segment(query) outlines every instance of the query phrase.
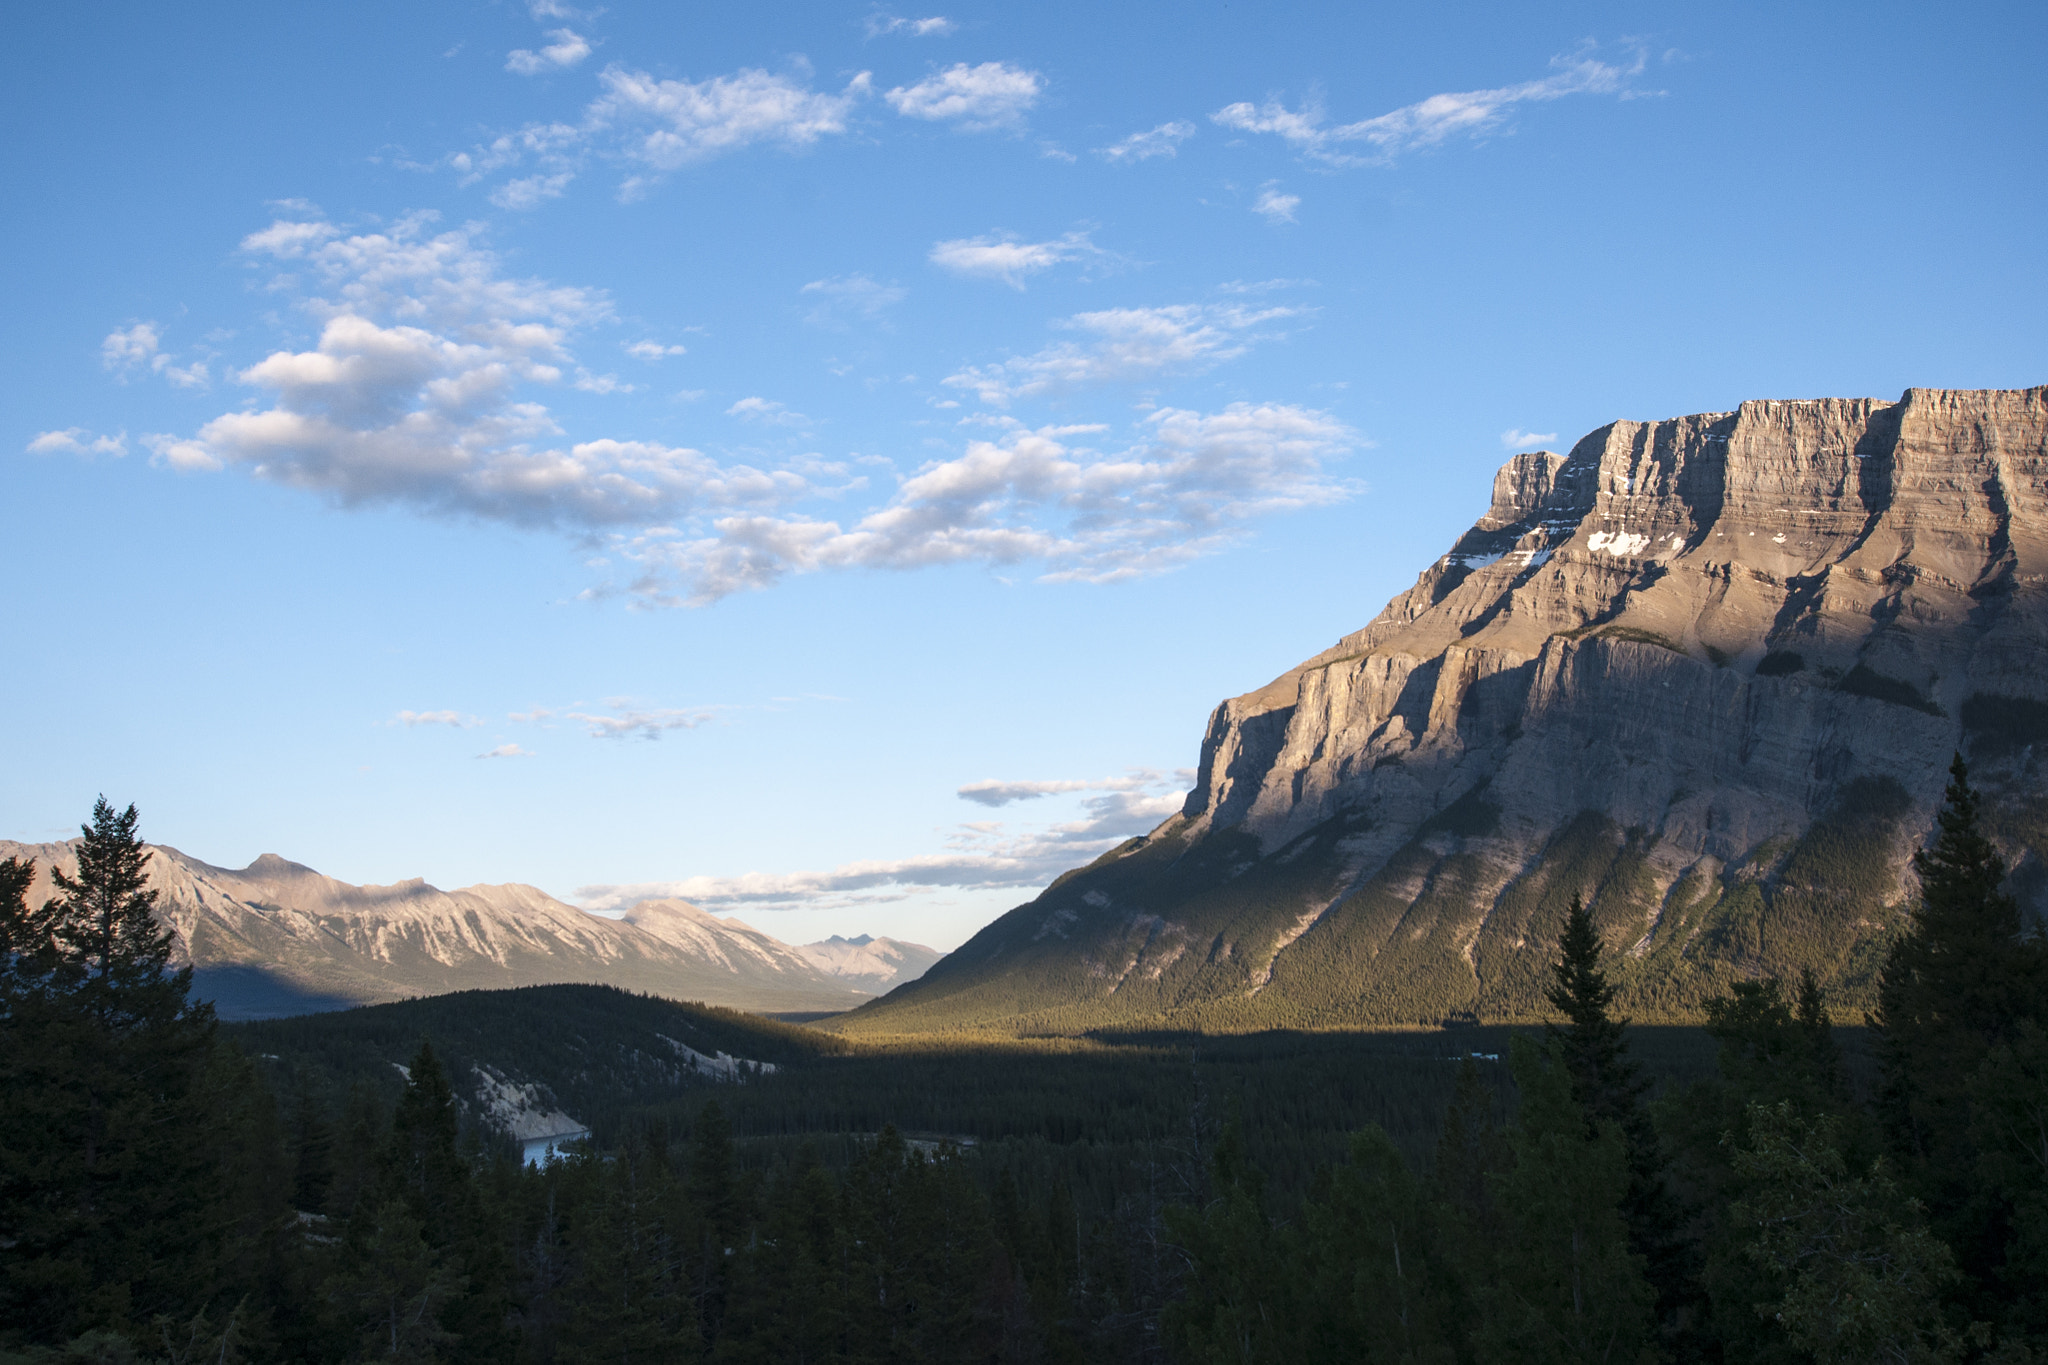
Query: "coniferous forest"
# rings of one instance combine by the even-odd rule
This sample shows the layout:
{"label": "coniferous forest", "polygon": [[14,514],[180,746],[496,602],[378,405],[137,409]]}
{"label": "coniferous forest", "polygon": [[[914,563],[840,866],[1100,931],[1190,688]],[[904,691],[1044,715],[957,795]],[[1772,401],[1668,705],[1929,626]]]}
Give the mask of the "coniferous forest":
{"label": "coniferous forest", "polygon": [[[1697,1032],[1632,1028],[1621,1017],[1591,918],[1576,904],[1557,945],[1546,1030],[1447,1030],[1431,1035],[1080,1039],[918,1049],[859,1046],[723,1011],[662,1016],[779,1070],[658,1093],[587,1067],[574,1101],[594,1136],[540,1167],[468,1114],[455,1088],[481,1033],[517,1032],[489,1009],[549,1009],[559,1038],[634,1012],[683,1008],[596,988],[545,988],[226,1028],[195,1000],[154,913],[136,812],[100,803],[54,900],[30,907],[31,867],[0,861],[0,1362],[1312,1361],[1433,1362],[2024,1362],[2048,1359],[2048,947],[2023,924],[1959,759],[1936,834],[1916,860],[1923,900],[1884,965],[1879,1009],[1863,1028],[1839,1026],[1813,976],[1737,983]],[[408,1033],[404,1071],[374,1058],[396,1029]]]}

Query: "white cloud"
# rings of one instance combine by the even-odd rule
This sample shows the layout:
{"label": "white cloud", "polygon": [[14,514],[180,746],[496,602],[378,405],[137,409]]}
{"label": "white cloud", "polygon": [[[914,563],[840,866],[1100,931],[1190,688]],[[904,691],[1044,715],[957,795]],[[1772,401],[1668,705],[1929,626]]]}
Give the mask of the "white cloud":
{"label": "white cloud", "polygon": [[1015,126],[1037,102],[1044,88],[1044,79],[1037,73],[996,61],[972,66],[960,62],[908,87],[891,88],[883,96],[899,115],[930,121],[954,121],[964,129],[977,131]]}
{"label": "white cloud", "polygon": [[181,473],[217,472],[224,467],[223,462],[202,442],[165,433],[147,433],[142,438],[144,445],[152,452],[151,465],[166,465]]}
{"label": "white cloud", "polygon": [[578,367],[573,387],[580,391],[601,394],[629,394],[636,391],[637,386],[621,380],[614,374],[596,374]]}
{"label": "white cloud", "polygon": [[525,749],[516,743],[505,743],[477,755],[478,759],[533,757],[533,752]]}
{"label": "white cloud", "polygon": [[[753,68],[699,82],[660,79],[615,65],[600,74],[604,94],[587,110],[586,124],[594,128],[616,127],[622,134],[619,152],[653,172],[665,172],[758,143],[777,143],[791,148],[809,146],[824,136],[844,133],[851,108],[870,90],[868,73],[859,73],[838,96],[814,91],[796,80]],[[628,181],[629,193],[638,182]]]}
{"label": "white cloud", "polygon": [[[292,222],[249,234],[245,254],[276,271],[268,285],[317,321],[317,341],[281,349],[235,373],[256,397],[189,433],[145,433],[152,460],[189,472],[232,467],[351,506],[376,504],[563,532],[590,547],[601,544],[624,577],[589,592],[625,591],[650,604],[705,603],[797,573],[853,568],[1035,564],[1042,579],[1104,581],[1163,571],[1232,543],[1255,517],[1349,497],[1353,487],[1323,465],[1361,441],[1329,414],[1283,404],[1236,404],[1218,413],[1156,410],[1119,442],[1095,426],[1027,428],[1005,415],[972,419],[1001,432],[901,479],[885,502],[849,503],[869,482],[852,467],[880,457],[808,452],[767,468],[718,461],[693,448],[614,438],[569,439],[542,400],[550,386],[619,392],[625,384],[579,366],[572,348],[579,333],[613,316],[604,293],[504,275],[474,227],[438,233],[431,216],[414,215],[377,232],[305,231]],[[1241,353],[1301,310],[1210,305],[1081,313],[1065,324],[1079,339],[946,381],[997,404],[1070,385],[1194,371]],[[800,428],[812,419],[760,394],[729,403],[730,419]],[[60,450],[106,440],[79,429],[47,434],[39,449]],[[836,520],[796,510],[807,501],[852,506]],[[629,732],[646,732],[646,721],[612,717]],[[125,345],[155,354],[128,328]]]}
{"label": "white cloud", "polygon": [[1254,296],[1286,289],[1315,287],[1316,281],[1305,279],[1276,278],[1260,281],[1232,280],[1216,286],[1216,291],[1225,295]]}
{"label": "white cloud", "polygon": [[804,148],[826,136],[845,133],[851,109],[872,91],[869,73],[858,73],[837,95],[809,89],[806,71],[782,76],[751,68],[697,82],[663,79],[614,63],[599,74],[600,92],[576,122],[532,123],[446,160],[464,186],[530,167],[532,172],[505,181],[490,193],[491,201],[507,209],[527,209],[563,194],[594,154],[625,164],[632,169],[620,187],[621,198],[634,198],[665,173],[757,144]]}
{"label": "white cloud", "polygon": [[877,14],[869,16],[865,22],[866,35],[872,38],[898,33],[906,33],[913,37],[947,36],[956,30],[957,24],[949,18],[938,16],[915,19]]}
{"label": "white cloud", "polygon": [[668,731],[694,729],[715,718],[716,710],[712,708],[684,709],[616,709],[610,714],[569,710],[562,713],[566,718],[584,722],[591,737],[609,739],[638,738],[655,741]]}
{"label": "white cloud", "polygon": [[102,365],[124,382],[132,374],[140,372],[160,375],[178,387],[203,389],[211,383],[208,365],[203,359],[181,367],[175,364],[173,357],[160,351],[160,334],[155,323],[143,322],[110,333],[102,342],[101,353]]}
{"label": "white cloud", "polygon": [[648,339],[625,345],[626,352],[638,359],[651,362],[660,360],[670,356],[679,356],[687,353],[687,348],[681,345],[665,345]]}
{"label": "white cloud", "polygon": [[1143,421],[1138,442],[1123,450],[1104,453],[1073,441],[1101,428],[1012,429],[999,439],[972,441],[964,456],[927,466],[902,484],[888,504],[844,528],[837,522],[795,517],[737,515],[715,519],[709,536],[643,535],[615,546],[645,569],[633,590],[656,603],[708,604],[734,592],[767,587],[791,574],[853,568],[906,569],[961,563],[996,565],[1037,562],[1044,581],[1108,582],[1163,572],[1231,544],[1259,516],[1342,500],[1356,490],[1325,472],[1324,464],[1360,443],[1356,433],[1325,413],[1284,405],[1235,404],[1216,414],[1161,408]]}
{"label": "white cloud", "polygon": [[783,426],[803,426],[812,420],[803,414],[789,409],[784,403],[755,396],[739,399],[726,410],[726,414],[744,421]]}
{"label": "white cloud", "polygon": [[1107,147],[1096,149],[1097,154],[1113,162],[1136,161],[1162,156],[1171,157],[1176,155],[1180,143],[1193,136],[1198,131],[1194,124],[1183,121],[1169,121],[1149,130],[1131,134]]}
{"label": "white cloud", "polygon": [[[1136,770],[1122,777],[1088,780],[1077,779],[1012,781],[985,780],[964,785],[955,793],[962,799],[994,808],[1015,802],[1038,799],[1050,795],[1087,791],[1134,791],[1157,785],[1164,780],[1161,773],[1151,770]],[[1192,783],[1195,775],[1192,771],[1178,771],[1174,776],[1184,787]]]}
{"label": "white cloud", "polygon": [[1066,261],[1108,255],[1089,241],[1086,232],[1071,232],[1056,240],[1033,243],[1019,241],[1012,234],[998,234],[971,238],[946,240],[935,243],[928,254],[928,261],[957,275],[999,279],[1021,290],[1025,276],[1044,270]]}
{"label": "white cloud", "polygon": [[1301,202],[1300,196],[1279,193],[1273,186],[1264,187],[1253,205],[1253,211],[1275,224],[1296,222],[1294,212]]}
{"label": "white cloud", "polygon": [[1083,341],[1057,343],[1032,354],[993,365],[971,367],[943,379],[945,385],[973,391],[986,405],[1002,407],[1019,398],[1107,382],[1148,380],[1168,374],[1194,372],[1242,354],[1256,342],[1279,334],[1266,325],[1300,315],[1301,309],[1282,307],[1252,309],[1231,305],[1175,305],[1166,307],[1113,309],[1077,314],[1060,325],[1084,335]]}
{"label": "white cloud", "polygon": [[1512,450],[1530,450],[1556,441],[1558,433],[1538,433],[1511,428],[1501,433],[1500,440],[1503,447]]}
{"label": "white cloud", "polygon": [[895,284],[884,285],[861,272],[849,275],[813,281],[802,286],[801,293],[814,299],[813,307],[806,313],[805,320],[813,325],[828,327],[844,327],[849,320],[877,321],[906,296],[908,291]]}
{"label": "white cloud", "polygon": [[[382,234],[258,232],[243,243],[250,255],[291,260],[323,291],[303,303],[324,324],[313,350],[277,352],[238,374],[239,381],[268,395],[270,404],[222,414],[191,437],[147,437],[159,459],[187,471],[237,464],[266,479],[325,494],[344,504],[398,503],[429,511],[572,529],[654,523],[698,510],[778,506],[804,490],[800,476],[720,464],[694,449],[603,438],[561,446],[554,417],[525,391],[558,383],[572,363],[567,340],[577,328],[609,317],[610,301],[600,292],[503,277],[472,227],[434,235],[430,218],[415,215]],[[622,387],[615,379],[579,373],[586,388]]]}
{"label": "white cloud", "polygon": [[80,426],[63,429],[41,432],[26,445],[27,452],[34,454],[70,454],[82,456],[107,455],[117,457],[126,456],[126,431],[110,436],[96,434]]}
{"label": "white cloud", "polygon": [[589,56],[593,49],[589,41],[567,27],[548,31],[546,36],[554,41],[538,50],[517,49],[508,54],[504,68],[512,73],[531,76],[573,67]]}
{"label": "white cloud", "polygon": [[[707,908],[770,910],[813,908],[888,887],[1001,888],[1043,886],[1065,870],[1084,864],[1133,836],[1145,834],[1183,807],[1186,773],[1167,778],[1155,773],[1129,789],[1111,791],[1084,801],[1082,818],[1005,834],[1000,822],[966,822],[956,827],[943,852],[892,860],[866,860],[844,864],[827,871],[694,877],[668,882],[583,887],[575,894],[587,910],[616,911],[653,897],[680,897]],[[1182,781],[1182,789],[1171,788],[1170,781]]]}
{"label": "white cloud", "polygon": [[1501,125],[1517,104],[1549,101],[1576,94],[1626,94],[1626,81],[1643,70],[1646,58],[1639,50],[1625,67],[1599,62],[1588,48],[1552,59],[1550,76],[1494,89],[1438,94],[1376,117],[1349,124],[1328,125],[1318,101],[1312,100],[1297,112],[1272,99],[1259,106],[1248,102],[1233,103],[1210,116],[1214,123],[1233,130],[1277,135],[1310,157],[1340,165],[1385,164],[1410,151],[1433,147],[1457,135],[1478,136]]}
{"label": "white cloud", "polygon": [[493,190],[488,197],[493,204],[509,210],[521,211],[533,208],[549,200],[561,197],[574,178],[574,172],[561,171],[550,174],[546,173],[512,179]]}
{"label": "white cloud", "polygon": [[480,725],[481,721],[474,717],[467,717],[455,710],[441,710],[421,712],[402,710],[395,715],[395,721],[410,728],[422,725],[444,725],[456,728],[465,728]]}

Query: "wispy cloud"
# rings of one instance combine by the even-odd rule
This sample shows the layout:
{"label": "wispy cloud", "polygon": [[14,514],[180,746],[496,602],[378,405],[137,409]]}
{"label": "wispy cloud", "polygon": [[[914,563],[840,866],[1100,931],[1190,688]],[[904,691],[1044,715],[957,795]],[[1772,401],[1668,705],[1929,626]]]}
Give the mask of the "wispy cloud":
{"label": "wispy cloud", "polygon": [[1527,450],[1546,445],[1557,440],[1557,433],[1538,433],[1515,428],[1511,428],[1499,434],[1502,447],[1511,450]]}
{"label": "wispy cloud", "polygon": [[1305,279],[1275,278],[1259,281],[1232,280],[1216,286],[1216,292],[1227,295],[1246,296],[1256,296],[1287,289],[1315,287],[1317,281]]}
{"label": "wispy cloud", "polygon": [[125,430],[112,436],[98,434],[81,427],[41,432],[27,443],[26,451],[33,454],[68,454],[88,457],[102,455],[117,457],[126,456],[127,450]]}
{"label": "wispy cloud", "polygon": [[845,132],[853,107],[872,92],[869,73],[857,73],[838,94],[811,89],[807,68],[780,75],[752,67],[698,81],[665,79],[614,62],[598,75],[599,93],[576,122],[534,122],[446,159],[465,186],[506,175],[489,196],[502,208],[525,209],[562,195],[594,155],[627,167],[620,197],[634,199],[665,175],[686,166],[761,144],[796,151]]}
{"label": "wispy cloud", "polygon": [[1271,184],[1264,186],[1252,207],[1254,212],[1266,218],[1268,222],[1276,224],[1296,222],[1295,211],[1302,201],[1299,196],[1281,193]]}
{"label": "wispy cloud", "polygon": [[478,718],[464,715],[456,710],[419,711],[399,710],[393,720],[410,728],[425,725],[435,725],[462,728],[474,727],[482,723]]}
{"label": "wispy cloud", "polygon": [[797,427],[809,424],[812,420],[802,413],[791,410],[783,403],[758,396],[749,396],[738,400],[726,409],[726,414],[744,421],[771,425]]}
{"label": "wispy cloud", "polygon": [[1276,135],[1310,157],[1336,165],[1387,164],[1405,153],[1437,146],[1456,136],[1477,137],[1504,124],[1517,104],[1550,101],[1578,94],[1626,94],[1628,81],[1644,69],[1647,56],[1638,49],[1623,66],[1596,60],[1590,46],[1552,59],[1550,76],[1492,89],[1438,94],[1379,116],[1347,124],[1329,125],[1319,100],[1313,97],[1297,111],[1272,98],[1260,105],[1236,102],[1210,115],[1216,125],[1237,131]]}
{"label": "wispy cloud", "polygon": [[1180,144],[1195,135],[1197,129],[1194,124],[1177,120],[1163,123],[1150,130],[1131,134],[1107,147],[1095,149],[1097,154],[1112,162],[1139,161],[1156,157],[1174,157]]}
{"label": "wispy cloud", "polygon": [[670,731],[695,729],[717,717],[717,708],[676,709],[672,708],[644,709],[616,708],[607,713],[565,709],[563,717],[584,723],[590,736],[603,739],[629,739],[657,740]]}
{"label": "wispy cloud", "polygon": [[182,388],[205,389],[210,383],[208,364],[203,359],[180,366],[174,362],[174,357],[160,350],[161,336],[154,322],[141,322],[112,332],[101,343],[102,366],[123,381],[137,373],[155,374]]}
{"label": "wispy cloud", "polygon": [[899,115],[923,120],[951,122],[966,130],[977,131],[1015,127],[1036,103],[1044,90],[1044,78],[1037,73],[1000,62],[989,62],[974,66],[958,63],[909,86],[886,90],[884,98]]}
{"label": "wispy cloud", "polygon": [[852,107],[871,88],[868,73],[858,73],[839,95],[815,91],[798,79],[752,68],[699,82],[660,79],[615,65],[601,73],[602,97],[590,107],[587,117],[592,126],[631,129],[620,150],[647,169],[639,179],[627,181],[627,193],[647,177],[763,142],[798,149],[825,137],[844,133]]}
{"label": "wispy cloud", "polygon": [[869,16],[865,21],[866,34],[870,39],[895,34],[905,34],[915,37],[928,37],[947,36],[956,30],[957,24],[951,19],[941,16],[912,19],[877,13]]}
{"label": "wispy cloud", "polygon": [[679,344],[667,345],[649,340],[644,340],[625,345],[626,352],[636,358],[645,361],[653,362],[672,356],[679,356],[687,353],[687,348]]}
{"label": "wispy cloud", "polygon": [[[1097,425],[1028,428],[1006,415],[975,418],[1001,432],[901,479],[884,502],[839,512],[870,480],[853,468],[882,458],[801,453],[764,468],[714,459],[695,448],[604,437],[570,441],[543,400],[550,386],[619,393],[629,386],[576,363],[575,338],[614,315],[604,292],[506,275],[474,226],[439,232],[431,215],[415,215],[373,231],[351,231],[316,218],[283,219],[244,239],[244,256],[319,325],[310,349],[281,349],[234,374],[257,397],[186,434],[145,434],[153,459],[190,473],[235,468],[351,506],[388,504],[433,514],[555,530],[610,554],[591,568],[622,575],[588,593],[626,592],[650,605],[703,604],[797,574],[853,568],[1036,564],[1040,579],[1102,582],[1165,571],[1235,542],[1254,518],[1349,496],[1352,485],[1327,473],[1324,465],[1362,441],[1330,414],[1290,405],[1237,403],[1214,413],[1161,408],[1116,440]],[[1064,323],[1077,339],[946,379],[996,406],[1070,386],[1191,373],[1241,353],[1301,311],[1212,304],[1080,313]],[[812,419],[758,393],[727,404],[734,421],[802,430]],[[42,434],[39,451],[113,450],[119,442],[78,428]]]}
{"label": "wispy cloud", "polygon": [[1058,239],[1034,243],[1021,241],[1013,234],[1001,233],[971,238],[943,240],[934,244],[927,256],[930,262],[955,275],[998,279],[1021,291],[1025,277],[1068,261],[1108,256],[1090,241],[1087,232],[1071,232]]}
{"label": "wispy cloud", "polygon": [[843,276],[812,281],[802,286],[801,293],[813,301],[804,319],[812,325],[824,327],[843,327],[853,321],[875,322],[885,316],[888,311],[907,296],[907,291],[899,285],[880,283],[862,272]]}
{"label": "wispy cloud", "polygon": [[909,569],[946,564],[1040,564],[1044,581],[1111,582],[1169,570],[1233,543],[1256,517],[1348,498],[1354,486],[1327,473],[1324,464],[1361,443],[1355,432],[1327,414],[1294,406],[1235,404],[1215,414],[1161,408],[1145,420],[1135,445],[1104,452],[1076,441],[1101,427],[1012,429],[1000,439],[972,441],[963,457],[928,466],[904,482],[889,503],[850,525],[801,517],[734,516],[715,519],[708,537],[650,532],[615,547],[644,568],[633,590],[654,601],[704,605],[737,591],[765,588],[789,575],[848,568]]}
{"label": "wispy cloud", "polygon": [[955,827],[944,851],[900,859],[851,862],[826,871],[693,877],[669,882],[589,886],[578,889],[577,898],[588,910],[616,911],[648,898],[679,897],[713,910],[757,910],[814,909],[863,898],[885,888],[994,888],[1042,886],[1066,870],[1085,863],[1134,836],[1146,833],[1182,807],[1188,774],[1149,774],[1146,781],[1093,796],[1083,802],[1081,818],[1009,832],[998,822],[966,822]]}
{"label": "wispy cloud", "polygon": [[533,756],[533,751],[525,749],[516,743],[505,743],[477,755],[477,759],[516,758]]}
{"label": "wispy cloud", "polygon": [[[1033,800],[1052,795],[1088,791],[1138,791],[1157,786],[1169,779],[1155,770],[1135,770],[1123,776],[1100,779],[1066,779],[1011,781],[987,780],[965,784],[956,793],[961,799],[995,808],[1016,802]],[[1183,789],[1193,782],[1195,775],[1191,770],[1179,770],[1171,776]]]}
{"label": "wispy cloud", "polygon": [[973,392],[985,404],[1003,408],[1018,399],[1109,382],[1147,381],[1166,375],[1196,372],[1243,354],[1256,343],[1282,334],[1275,324],[1300,316],[1304,310],[1285,307],[1247,308],[1234,305],[1187,304],[1152,308],[1122,308],[1077,314],[1058,325],[1081,335],[1082,340],[1056,343],[1037,352],[992,365],[970,367],[944,378],[944,385]]}
{"label": "wispy cloud", "polygon": [[553,41],[535,50],[517,49],[508,54],[504,69],[520,75],[538,75],[573,67],[592,54],[593,48],[589,41],[567,27],[549,31],[546,36]]}

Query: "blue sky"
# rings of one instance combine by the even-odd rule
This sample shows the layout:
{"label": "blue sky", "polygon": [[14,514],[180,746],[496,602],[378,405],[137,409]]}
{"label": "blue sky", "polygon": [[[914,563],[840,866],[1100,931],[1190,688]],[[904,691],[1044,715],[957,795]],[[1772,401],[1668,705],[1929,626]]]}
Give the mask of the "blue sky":
{"label": "blue sky", "polygon": [[1491,472],[1514,449],[1566,445],[1603,421],[1725,409],[1748,397],[1895,396],[1907,386],[2010,387],[2048,381],[2043,262],[2046,13],[2038,6],[1323,5],[574,6],[507,4],[52,6],[17,14],[7,55],[0,459],[10,523],[0,557],[17,613],[0,693],[11,716],[0,837],[63,838],[100,793],[141,805],[148,837],[227,866],[272,850],[352,881],[527,882],[597,909],[672,891],[796,941],[868,930],[950,947],[1054,876],[1177,807],[1209,709],[1362,625],[1486,506]]}

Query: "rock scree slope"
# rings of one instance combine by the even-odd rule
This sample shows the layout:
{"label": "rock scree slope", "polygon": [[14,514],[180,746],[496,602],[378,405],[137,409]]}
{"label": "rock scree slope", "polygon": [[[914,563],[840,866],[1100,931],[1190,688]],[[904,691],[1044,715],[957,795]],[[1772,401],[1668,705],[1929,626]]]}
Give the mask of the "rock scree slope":
{"label": "rock scree slope", "polygon": [[1930,829],[1953,751],[1966,754],[2029,912],[2048,907],[2048,442],[2048,388],[2008,391],[1909,390],[1900,400],[1756,401],[1732,411],[1602,427],[1570,451],[1517,454],[1497,473],[1487,513],[1368,625],[1262,687],[1215,708],[1184,810],[999,919],[923,976],[837,1022],[849,1034],[958,1029],[1061,1031],[1140,1025],[1234,1028],[1403,1024],[1540,1017],[1549,959],[1571,894],[1586,895],[1615,961],[1624,1008],[1640,1019],[1688,1020],[1732,981],[1813,967],[1847,1018],[1873,1002],[1874,973],[1915,892],[1909,856]]}

